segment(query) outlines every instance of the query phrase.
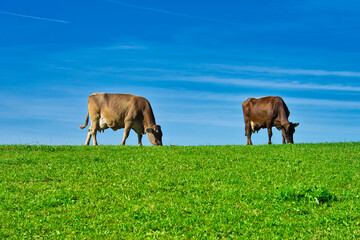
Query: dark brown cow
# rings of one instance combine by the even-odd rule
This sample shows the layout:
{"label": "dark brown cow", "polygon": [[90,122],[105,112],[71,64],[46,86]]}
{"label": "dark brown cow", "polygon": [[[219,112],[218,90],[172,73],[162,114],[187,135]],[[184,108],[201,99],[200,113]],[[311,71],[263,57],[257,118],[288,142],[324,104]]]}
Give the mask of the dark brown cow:
{"label": "dark brown cow", "polygon": [[142,135],[147,133],[150,141],[153,145],[162,145],[162,134],[161,127],[156,124],[153,112],[150,104],[147,99],[129,94],[118,94],[98,93],[94,93],[88,97],[88,111],[86,121],[84,126],[79,126],[80,129],[84,129],[87,126],[90,114],[91,123],[85,144],[88,145],[92,136],[93,140],[93,144],[97,146],[96,133],[108,128],[112,129],[115,131],[124,127],[124,136],[121,145],[125,145],[125,141],[129,135],[130,130],[133,129],[138,135],[138,145],[142,145]]}
{"label": "dark brown cow", "polygon": [[272,131],[272,127],[275,126],[278,130],[282,130],[282,140],[283,144],[288,143],[293,143],[293,135],[296,127],[300,124],[287,121],[290,114],[290,111],[281,97],[267,96],[269,97],[255,98],[249,98],[242,103],[245,125],[245,136],[247,136],[247,145],[252,145],[251,134],[256,131],[258,132],[261,128],[267,128],[268,132],[269,139],[268,144],[271,144]]}

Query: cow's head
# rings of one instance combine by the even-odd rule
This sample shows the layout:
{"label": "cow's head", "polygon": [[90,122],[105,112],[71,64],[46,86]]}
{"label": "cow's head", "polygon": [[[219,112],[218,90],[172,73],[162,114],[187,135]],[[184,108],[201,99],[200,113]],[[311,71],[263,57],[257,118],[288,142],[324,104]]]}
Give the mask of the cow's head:
{"label": "cow's head", "polygon": [[162,134],[163,136],[160,125],[154,125],[154,126],[146,128],[145,130],[151,143],[156,146],[162,146]]}
{"label": "cow's head", "polygon": [[295,123],[289,122],[283,126],[283,137],[285,138],[287,143],[294,143],[293,138],[293,134],[295,133],[295,129],[299,124],[300,123]]}

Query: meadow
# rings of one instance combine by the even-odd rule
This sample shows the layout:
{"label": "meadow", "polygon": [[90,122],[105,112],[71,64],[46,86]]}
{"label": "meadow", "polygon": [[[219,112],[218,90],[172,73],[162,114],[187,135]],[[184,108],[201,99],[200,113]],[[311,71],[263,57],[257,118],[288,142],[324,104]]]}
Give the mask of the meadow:
{"label": "meadow", "polygon": [[172,146],[154,147],[122,146],[51,146],[29,145],[0,145],[0,239],[192,239],[347,239],[360,237],[360,143],[323,143],[313,144],[242,146]]}

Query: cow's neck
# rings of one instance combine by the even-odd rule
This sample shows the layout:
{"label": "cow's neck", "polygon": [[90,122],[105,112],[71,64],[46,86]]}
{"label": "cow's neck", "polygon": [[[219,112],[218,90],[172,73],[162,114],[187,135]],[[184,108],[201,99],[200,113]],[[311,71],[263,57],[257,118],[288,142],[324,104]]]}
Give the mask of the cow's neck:
{"label": "cow's neck", "polygon": [[155,124],[156,126],[155,118],[151,110],[149,113],[149,111],[144,113],[144,118],[143,122],[144,128],[153,127]]}
{"label": "cow's neck", "polygon": [[284,126],[289,123],[288,118],[286,115],[285,111],[283,110],[281,111],[280,112],[278,118],[280,122],[281,126]]}
{"label": "cow's neck", "polygon": [[281,124],[281,126],[285,128],[285,127],[289,122],[287,119],[286,121],[282,121]]}

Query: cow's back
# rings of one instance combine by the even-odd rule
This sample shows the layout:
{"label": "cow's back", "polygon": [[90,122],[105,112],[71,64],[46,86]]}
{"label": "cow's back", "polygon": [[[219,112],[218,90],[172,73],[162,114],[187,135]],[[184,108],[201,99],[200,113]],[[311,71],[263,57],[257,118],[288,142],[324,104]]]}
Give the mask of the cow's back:
{"label": "cow's back", "polygon": [[244,117],[245,122],[249,121],[257,129],[265,127],[267,122],[277,125],[283,119],[288,117],[290,113],[285,103],[281,97],[273,96],[267,96],[269,97],[255,98],[249,98],[242,103]]}
{"label": "cow's back", "polygon": [[249,116],[254,114],[271,115],[277,114],[279,110],[284,110],[288,117],[290,113],[285,103],[281,97],[275,96],[267,96],[269,97],[255,98],[249,98],[245,101],[244,101],[242,105],[244,113],[245,115],[245,113]]}
{"label": "cow's back", "polygon": [[272,110],[270,106],[271,106],[271,102],[273,97],[264,97],[262,98],[249,98],[245,101],[242,104],[244,115],[250,118],[260,118],[258,117],[266,118],[270,111]]}
{"label": "cow's back", "polygon": [[143,111],[148,107],[149,103],[146,99],[142,97],[129,94],[120,94],[98,93],[94,93],[88,97],[89,111],[92,116],[96,118],[104,118],[110,127],[114,129],[124,128],[124,122],[126,119],[130,119],[133,121],[142,121],[143,117]]}
{"label": "cow's back", "polygon": [[144,98],[142,97],[129,94],[119,94],[99,93],[95,93],[91,95],[90,95],[88,99],[89,104],[93,105],[92,106],[100,111],[104,111],[104,109],[110,111],[121,113],[129,111],[129,109],[133,108],[140,109],[144,108],[147,105],[148,101]]}

